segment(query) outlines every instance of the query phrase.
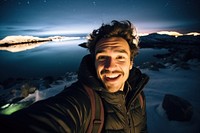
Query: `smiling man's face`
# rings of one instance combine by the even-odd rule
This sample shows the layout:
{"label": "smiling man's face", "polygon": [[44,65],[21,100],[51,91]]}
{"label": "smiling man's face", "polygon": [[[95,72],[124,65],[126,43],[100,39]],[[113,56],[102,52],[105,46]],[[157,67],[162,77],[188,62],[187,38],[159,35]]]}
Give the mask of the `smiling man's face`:
{"label": "smiling man's face", "polygon": [[126,40],[120,37],[113,37],[109,38],[104,38],[98,41],[96,45],[95,52],[95,65],[98,78],[101,80],[105,87],[109,92],[115,92],[119,90],[123,90],[125,81],[126,81],[129,75],[129,72],[132,67],[133,63],[130,58],[130,49],[128,44]]}

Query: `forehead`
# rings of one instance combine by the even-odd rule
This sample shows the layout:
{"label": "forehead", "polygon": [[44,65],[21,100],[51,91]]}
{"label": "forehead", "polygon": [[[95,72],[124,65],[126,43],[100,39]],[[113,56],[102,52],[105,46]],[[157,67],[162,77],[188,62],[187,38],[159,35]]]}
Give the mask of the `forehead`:
{"label": "forehead", "polygon": [[98,41],[95,48],[95,52],[96,54],[99,53],[103,52],[107,50],[112,50],[121,51],[119,50],[126,51],[124,52],[130,53],[130,49],[127,41],[124,39],[120,37],[112,37],[110,38],[103,38]]}

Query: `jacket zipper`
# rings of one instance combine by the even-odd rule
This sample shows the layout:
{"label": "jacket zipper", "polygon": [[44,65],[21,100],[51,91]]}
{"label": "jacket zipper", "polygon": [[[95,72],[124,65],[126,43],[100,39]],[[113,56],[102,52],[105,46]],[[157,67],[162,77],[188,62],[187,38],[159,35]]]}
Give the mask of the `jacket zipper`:
{"label": "jacket zipper", "polygon": [[149,77],[147,76],[148,75],[142,74],[142,79],[141,80],[136,87],[136,91],[134,95],[131,99],[129,103],[127,105],[127,111],[131,110],[130,109],[131,104],[136,100],[137,96],[142,90],[147,83],[149,79]]}

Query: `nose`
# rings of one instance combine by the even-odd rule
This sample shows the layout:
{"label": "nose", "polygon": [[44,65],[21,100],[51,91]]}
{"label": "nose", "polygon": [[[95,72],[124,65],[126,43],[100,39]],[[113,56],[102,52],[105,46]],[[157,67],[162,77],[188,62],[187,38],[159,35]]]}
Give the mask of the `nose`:
{"label": "nose", "polygon": [[110,70],[114,69],[116,65],[115,60],[111,57],[107,57],[105,63],[105,67],[104,65],[105,69]]}

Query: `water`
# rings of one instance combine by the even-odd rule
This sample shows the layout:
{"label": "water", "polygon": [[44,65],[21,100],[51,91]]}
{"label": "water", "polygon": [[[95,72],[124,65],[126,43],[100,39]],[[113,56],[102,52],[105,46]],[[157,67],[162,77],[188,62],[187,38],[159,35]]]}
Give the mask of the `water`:
{"label": "water", "polygon": [[155,58],[154,55],[159,54],[163,54],[168,53],[168,49],[163,49],[165,48],[160,49],[148,48],[142,48],[144,49],[140,49],[139,54],[136,56],[135,61],[135,66],[139,66],[145,62],[152,62],[157,60],[156,56]]}
{"label": "water", "polygon": [[[81,40],[66,41],[62,42],[49,42],[33,49],[21,52],[12,53],[10,52],[4,51],[0,51],[0,81],[2,81],[6,79],[11,77],[16,78],[41,78],[47,76],[61,76],[65,74],[67,72],[71,72],[71,71],[75,72],[78,70],[81,60],[84,55],[88,54],[87,50],[77,45],[85,41],[84,39],[79,39]],[[135,65],[137,66],[146,61],[155,60],[154,54],[162,53],[166,53],[168,51],[165,49],[156,49],[149,48],[145,49],[140,49],[140,54],[136,57],[135,61]]]}
{"label": "water", "polygon": [[34,78],[38,78],[46,76],[59,76],[63,75],[67,72],[72,71],[77,71],[81,60],[83,56],[87,54],[88,52],[87,50],[77,45],[79,44],[85,41],[86,40],[72,40],[74,41],[56,42],[50,42],[33,49],[21,52],[13,53],[5,51],[0,51],[0,67],[1,65],[0,74],[0,80],[2,81],[10,77],[17,78],[19,77],[24,78],[28,78],[32,77]]}

